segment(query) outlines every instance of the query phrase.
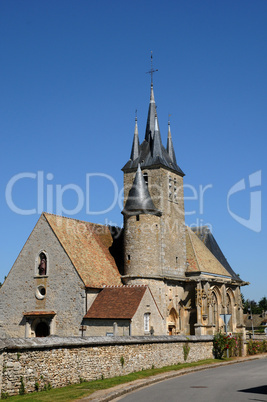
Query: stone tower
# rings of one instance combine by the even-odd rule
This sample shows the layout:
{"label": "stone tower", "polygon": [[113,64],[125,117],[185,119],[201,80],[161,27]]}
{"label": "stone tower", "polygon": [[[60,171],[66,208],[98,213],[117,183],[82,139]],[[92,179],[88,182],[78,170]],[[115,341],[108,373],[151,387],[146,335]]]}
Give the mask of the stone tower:
{"label": "stone tower", "polygon": [[161,285],[158,281],[176,281],[185,276],[186,262],[185,227],[184,219],[183,172],[177,164],[171,135],[170,124],[168,122],[168,136],[166,149],[162,144],[154,96],[153,83],[151,81],[150,99],[146,129],[144,142],[140,145],[136,117],[134,136],[130,159],[123,168],[124,176],[124,195],[125,205],[123,210],[125,231],[124,240],[124,248],[125,274],[123,278],[126,283],[145,283],[152,287]]}

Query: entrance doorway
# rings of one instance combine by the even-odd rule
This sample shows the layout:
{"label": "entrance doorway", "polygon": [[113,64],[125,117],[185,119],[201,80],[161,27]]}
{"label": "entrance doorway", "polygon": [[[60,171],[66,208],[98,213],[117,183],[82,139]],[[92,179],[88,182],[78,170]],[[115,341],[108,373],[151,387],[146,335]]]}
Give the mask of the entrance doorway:
{"label": "entrance doorway", "polygon": [[46,337],[50,335],[49,327],[46,322],[39,322],[36,327],[35,329],[35,333],[36,337]]}

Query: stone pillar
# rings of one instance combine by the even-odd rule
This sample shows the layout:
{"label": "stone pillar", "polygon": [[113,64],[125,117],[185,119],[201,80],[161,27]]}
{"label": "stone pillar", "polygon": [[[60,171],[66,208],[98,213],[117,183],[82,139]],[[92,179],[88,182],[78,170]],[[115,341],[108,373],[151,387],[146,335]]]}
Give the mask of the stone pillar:
{"label": "stone pillar", "polygon": [[27,319],[25,327],[25,336],[26,338],[30,338],[31,336],[31,322]]}
{"label": "stone pillar", "polygon": [[114,322],[113,325],[113,334],[114,336],[118,336],[118,326],[116,322]]}
{"label": "stone pillar", "polygon": [[210,286],[208,283],[207,296],[207,300],[208,316],[207,333],[207,334],[212,335],[213,335],[215,331],[214,332],[215,326],[213,320],[213,307],[212,292],[210,288]]}
{"label": "stone pillar", "polygon": [[198,323],[194,324],[195,330],[195,335],[203,335],[204,333],[204,329],[202,323],[202,288],[201,283],[200,281],[197,285],[196,290],[196,302],[197,318],[197,322]]}

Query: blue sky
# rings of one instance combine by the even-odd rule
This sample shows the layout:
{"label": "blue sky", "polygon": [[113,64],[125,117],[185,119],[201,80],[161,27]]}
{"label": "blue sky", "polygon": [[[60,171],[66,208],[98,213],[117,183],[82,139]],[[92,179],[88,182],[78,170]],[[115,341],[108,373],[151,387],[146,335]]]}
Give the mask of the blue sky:
{"label": "blue sky", "polygon": [[[122,216],[114,188],[120,192],[123,185],[122,168],[129,158],[134,129],[135,110],[137,109],[140,140],[143,140],[149,100],[150,78],[146,73],[150,68],[150,51],[153,50],[154,66],[159,70],[154,76],[154,86],[162,140],[166,144],[168,115],[171,114],[171,130],[178,163],[185,173],[186,221],[188,225],[208,224],[233,269],[245,280],[252,284],[242,289],[245,297],[257,300],[266,295],[266,263],[267,259],[266,210],[267,45],[267,0],[234,0],[134,1],[48,0],[30,1],[1,0],[0,8],[1,95],[0,99],[1,165],[0,189],[1,235],[1,248],[0,281],[6,276],[38,219],[41,209],[57,212],[62,204],[64,215],[93,222],[122,224]],[[203,197],[203,209],[200,201],[201,189],[207,187]],[[77,204],[83,194],[84,203]],[[15,208],[28,212],[23,214]]]}

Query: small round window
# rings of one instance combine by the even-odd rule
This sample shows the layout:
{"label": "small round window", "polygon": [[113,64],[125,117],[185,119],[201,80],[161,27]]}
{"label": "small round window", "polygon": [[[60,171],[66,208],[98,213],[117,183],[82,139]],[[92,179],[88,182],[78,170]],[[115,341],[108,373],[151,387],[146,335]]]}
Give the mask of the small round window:
{"label": "small round window", "polygon": [[36,290],[36,298],[40,300],[44,299],[44,298],[46,294],[46,290],[44,286],[43,285],[39,285]]}

